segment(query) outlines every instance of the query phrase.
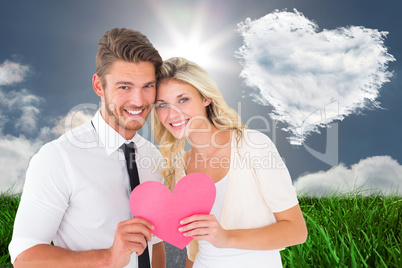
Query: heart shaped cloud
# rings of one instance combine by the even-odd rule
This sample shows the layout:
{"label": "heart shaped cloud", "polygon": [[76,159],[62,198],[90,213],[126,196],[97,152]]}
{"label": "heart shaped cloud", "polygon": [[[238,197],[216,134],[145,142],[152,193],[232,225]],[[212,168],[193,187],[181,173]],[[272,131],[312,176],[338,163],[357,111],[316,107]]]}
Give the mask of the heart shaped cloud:
{"label": "heart shaped cloud", "polygon": [[130,207],[133,215],[146,219],[152,223],[155,228],[152,233],[164,241],[182,249],[190,243],[192,239],[191,237],[185,237],[182,233],[178,231],[180,220],[195,214],[209,214],[215,201],[216,193],[215,185],[211,178],[204,174],[198,173],[192,173],[182,178],[176,185],[172,195],[170,191],[164,184],[153,181],[148,181],[141,184],[133,190],[130,199]]}
{"label": "heart shaped cloud", "polygon": [[274,119],[286,123],[291,134],[290,140],[292,144],[300,145],[311,131],[318,131],[318,126],[324,126],[336,120],[341,120],[347,116],[359,112],[363,109],[380,107],[377,99],[382,84],[389,81],[391,73],[387,71],[387,63],[396,59],[388,53],[382,39],[389,33],[362,27],[353,26],[346,28],[341,27],[334,30],[320,30],[317,24],[307,18],[296,10],[294,12],[276,11],[256,20],[247,19],[238,25],[238,31],[243,38],[244,45],[236,52],[236,56],[240,59],[243,65],[241,76],[247,85],[253,88],[258,88],[258,92],[254,96],[254,100],[260,104],[273,106],[274,110],[270,115]]}

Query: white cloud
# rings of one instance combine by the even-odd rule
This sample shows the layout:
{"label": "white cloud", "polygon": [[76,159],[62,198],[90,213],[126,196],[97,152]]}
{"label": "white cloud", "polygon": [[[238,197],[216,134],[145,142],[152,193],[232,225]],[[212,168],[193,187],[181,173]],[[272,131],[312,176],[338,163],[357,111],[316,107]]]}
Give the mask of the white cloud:
{"label": "white cloud", "polygon": [[[50,126],[38,128],[38,119],[40,112],[40,107],[44,100],[43,98],[31,93],[25,89],[15,89],[7,90],[0,88],[0,189],[0,194],[4,192],[17,193],[21,191],[25,180],[25,173],[31,158],[39,149],[43,144],[65,132],[64,125],[68,128],[78,126],[88,119],[88,115],[84,111],[79,111],[74,114],[72,113],[67,116],[53,122],[50,122]],[[14,86],[15,83],[22,82],[30,66],[25,66],[9,61],[5,61],[0,67],[0,85]],[[15,136],[11,135],[11,129],[14,129]],[[24,137],[29,134],[28,138]]]}
{"label": "white cloud", "polygon": [[[21,191],[24,182],[26,170],[30,159],[37,151],[43,143],[43,136],[37,126],[37,116],[39,113],[39,106],[44,100],[40,97],[29,92],[26,89],[6,91],[0,88],[0,179],[0,193],[7,192],[16,193]],[[30,66],[24,66],[14,62],[6,61],[0,65],[0,85],[14,85],[15,83],[22,82]],[[20,134],[13,136],[10,134],[3,134],[7,125]],[[28,139],[23,136],[26,134],[30,135],[34,138]]]}
{"label": "white cloud", "polygon": [[[26,89],[16,90],[12,90],[8,92],[4,92],[0,87],[0,109],[1,107],[0,115],[4,119],[0,127],[4,126],[5,123],[15,120],[16,121],[12,123],[16,131],[22,134],[26,134],[31,135],[38,131],[37,127],[37,123],[38,119],[37,116],[40,112],[39,107],[42,102],[44,102],[44,99],[38,96],[28,92]],[[16,119],[14,118],[19,117]]]}
{"label": "white cloud", "polygon": [[69,113],[65,116],[59,119],[51,130],[51,134],[52,133],[56,135],[61,135],[68,131],[72,130],[72,129],[90,121],[93,117],[93,114],[89,114],[84,110],[78,110]]}
{"label": "white cloud", "polygon": [[[25,179],[25,173],[31,158],[45,143],[56,138],[67,131],[91,120],[93,116],[81,110],[74,112],[51,123],[51,127],[43,127],[38,129],[36,125],[36,120],[32,116],[32,114],[36,114],[39,111],[37,107],[30,106],[15,123],[15,126],[20,126],[22,131],[23,127],[27,129],[23,131],[29,131],[29,128],[35,129],[34,136],[33,138],[27,139],[22,135],[18,137],[7,135],[3,135],[1,129],[2,125],[0,123],[0,194],[4,192],[15,193],[21,192]],[[25,113],[31,114],[29,116],[24,116]]]}
{"label": "white cloud", "polygon": [[6,93],[2,93],[2,99],[0,99],[0,103],[4,105],[8,106],[9,109],[17,109],[28,106],[39,106],[43,100],[44,99],[36,95],[32,94],[27,90],[25,89],[22,89],[18,90],[12,90]]}
{"label": "white cloud", "polygon": [[341,194],[346,194],[352,192],[359,193],[363,195],[368,195],[380,193],[385,194],[396,194],[402,196],[402,166],[395,160],[388,156],[374,156],[362,160],[349,168],[342,164],[334,167],[329,170],[303,176],[297,179],[294,185],[298,192],[304,195],[320,197],[336,193]]}
{"label": "white cloud", "polygon": [[[65,132],[86,122],[92,119],[93,115],[88,114],[85,110],[79,110],[74,112],[70,112],[67,116],[61,118],[50,123],[50,126],[39,128],[37,126],[37,116],[39,113],[39,106],[42,101],[39,96],[31,95],[27,95],[24,89],[19,92],[15,91],[11,95],[16,96],[21,94],[21,101],[33,105],[28,105],[19,109],[22,110],[21,116],[14,122],[11,122],[15,128],[19,130],[21,134],[27,133],[31,134],[29,139],[23,135],[15,136],[3,134],[3,130],[4,124],[0,122],[0,194],[4,192],[15,193],[21,192],[25,179],[25,173],[31,158],[40,148],[44,144],[49,141],[56,138]],[[3,108],[15,100],[11,98],[7,101],[2,97],[10,95],[0,90],[0,107]],[[6,116],[2,115],[0,110],[0,120],[10,121]]]}
{"label": "white cloud", "polygon": [[30,159],[38,150],[43,143],[40,139],[33,140],[29,140],[22,136],[20,137],[15,137],[9,135],[5,136],[1,136],[0,139],[0,194],[3,192],[17,193],[21,191],[25,178],[25,173]]}
{"label": "white cloud", "polygon": [[270,105],[274,107],[274,111],[271,115],[274,119],[287,123],[287,129],[291,134],[290,143],[300,145],[312,131],[318,131],[317,127],[326,125],[336,120],[342,120],[347,116],[362,110],[379,107],[377,100],[381,86],[388,81],[392,74],[387,71],[387,63],[396,59],[388,53],[382,41],[388,33],[359,26],[341,27],[334,30],[320,30],[317,24],[311,21],[296,10],[294,12],[276,11],[256,20],[247,19],[238,25],[238,30],[243,39],[244,45],[235,53],[244,66],[240,75],[248,86],[259,89],[259,93],[254,94],[255,101],[264,105]]}
{"label": "white cloud", "polygon": [[39,113],[39,109],[33,106],[29,106],[25,107],[21,107],[22,113],[20,117],[16,122],[15,124],[15,128],[16,128],[23,133],[31,134],[36,133],[37,129],[37,116]]}
{"label": "white cloud", "polygon": [[[49,122],[49,126],[38,128],[38,117],[40,113],[40,105],[44,102],[43,98],[30,93],[25,89],[6,92],[0,88],[0,185],[0,194],[4,192],[15,193],[21,192],[25,179],[25,173],[31,158],[40,148],[45,143],[78,126],[91,120],[93,116],[87,111],[88,107],[84,105],[81,110],[74,109],[66,116]],[[7,123],[9,127],[13,127],[20,135],[14,136],[8,134],[4,134],[4,128]],[[26,138],[24,134],[28,134],[30,138]],[[10,119],[10,113],[14,118]]]}
{"label": "white cloud", "polygon": [[0,86],[3,85],[7,85],[19,82],[21,82],[24,78],[29,70],[29,66],[25,66],[17,63],[6,60],[0,66]]}
{"label": "white cloud", "polygon": [[[93,116],[93,111],[97,110],[98,106],[90,104],[77,105],[64,117],[54,120],[48,121],[49,126],[41,127],[38,126],[38,118],[40,115],[40,106],[46,101],[41,97],[31,93],[26,89],[8,89],[0,88],[0,194],[4,192],[17,193],[21,192],[25,179],[25,175],[30,159],[40,148],[45,143],[56,138],[67,131],[91,120]],[[5,61],[0,67],[0,86],[4,85],[13,86],[17,83],[23,81],[30,67],[21,65],[15,62]],[[9,133],[19,133],[14,136]]]}

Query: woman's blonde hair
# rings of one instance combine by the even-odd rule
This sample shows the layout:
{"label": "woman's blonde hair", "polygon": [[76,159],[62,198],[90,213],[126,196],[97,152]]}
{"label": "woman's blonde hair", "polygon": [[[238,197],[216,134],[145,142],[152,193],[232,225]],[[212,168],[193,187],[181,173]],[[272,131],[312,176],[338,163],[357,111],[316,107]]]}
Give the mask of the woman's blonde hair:
{"label": "woman's blonde hair", "polygon": [[[233,129],[237,131],[236,139],[240,141],[241,135],[241,129],[248,128],[241,123],[241,119],[235,110],[229,107],[223,97],[215,81],[205,70],[195,63],[180,57],[174,57],[163,62],[157,82],[157,91],[159,85],[172,80],[190,84],[198,90],[202,97],[211,100],[211,103],[206,107],[208,120],[219,130],[229,129]],[[185,138],[177,139],[163,126],[158,117],[154,106],[151,113],[151,129],[157,145],[158,145],[164,160],[163,162],[162,173],[165,179],[168,188],[172,191],[179,180],[183,177],[183,173],[185,169],[185,153],[184,149],[185,143]]]}

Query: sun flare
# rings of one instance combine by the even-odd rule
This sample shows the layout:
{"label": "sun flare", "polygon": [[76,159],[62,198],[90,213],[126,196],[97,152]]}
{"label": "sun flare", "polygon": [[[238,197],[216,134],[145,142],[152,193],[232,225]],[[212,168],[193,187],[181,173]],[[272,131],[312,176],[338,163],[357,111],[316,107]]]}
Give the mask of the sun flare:
{"label": "sun flare", "polygon": [[175,47],[165,49],[161,52],[165,60],[172,57],[183,57],[187,59],[196,63],[205,68],[211,68],[213,64],[212,55],[212,51],[207,47],[198,41],[193,39],[194,40],[179,40],[175,41]]}
{"label": "sun flare", "polygon": [[[163,2],[147,1],[147,3],[163,27],[162,31],[167,35],[167,39],[159,40],[155,44],[163,59],[165,60],[174,57],[183,57],[196,63],[208,71],[224,70],[229,71],[233,71],[233,62],[226,60],[221,57],[222,51],[233,38],[237,36],[232,28],[223,30],[220,32],[212,34],[212,31],[207,31],[205,22],[211,20],[208,14],[205,4],[200,1],[197,7],[190,10],[183,7],[181,12],[163,4]],[[183,20],[183,15],[186,18]]]}

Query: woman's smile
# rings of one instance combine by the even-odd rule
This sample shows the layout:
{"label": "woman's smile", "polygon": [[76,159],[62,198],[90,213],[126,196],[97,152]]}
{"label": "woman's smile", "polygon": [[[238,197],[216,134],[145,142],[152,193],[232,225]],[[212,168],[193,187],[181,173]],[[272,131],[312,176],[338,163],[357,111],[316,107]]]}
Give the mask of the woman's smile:
{"label": "woman's smile", "polygon": [[173,128],[177,130],[178,129],[180,129],[186,126],[190,119],[185,119],[187,120],[180,121],[169,123],[171,126]]}

